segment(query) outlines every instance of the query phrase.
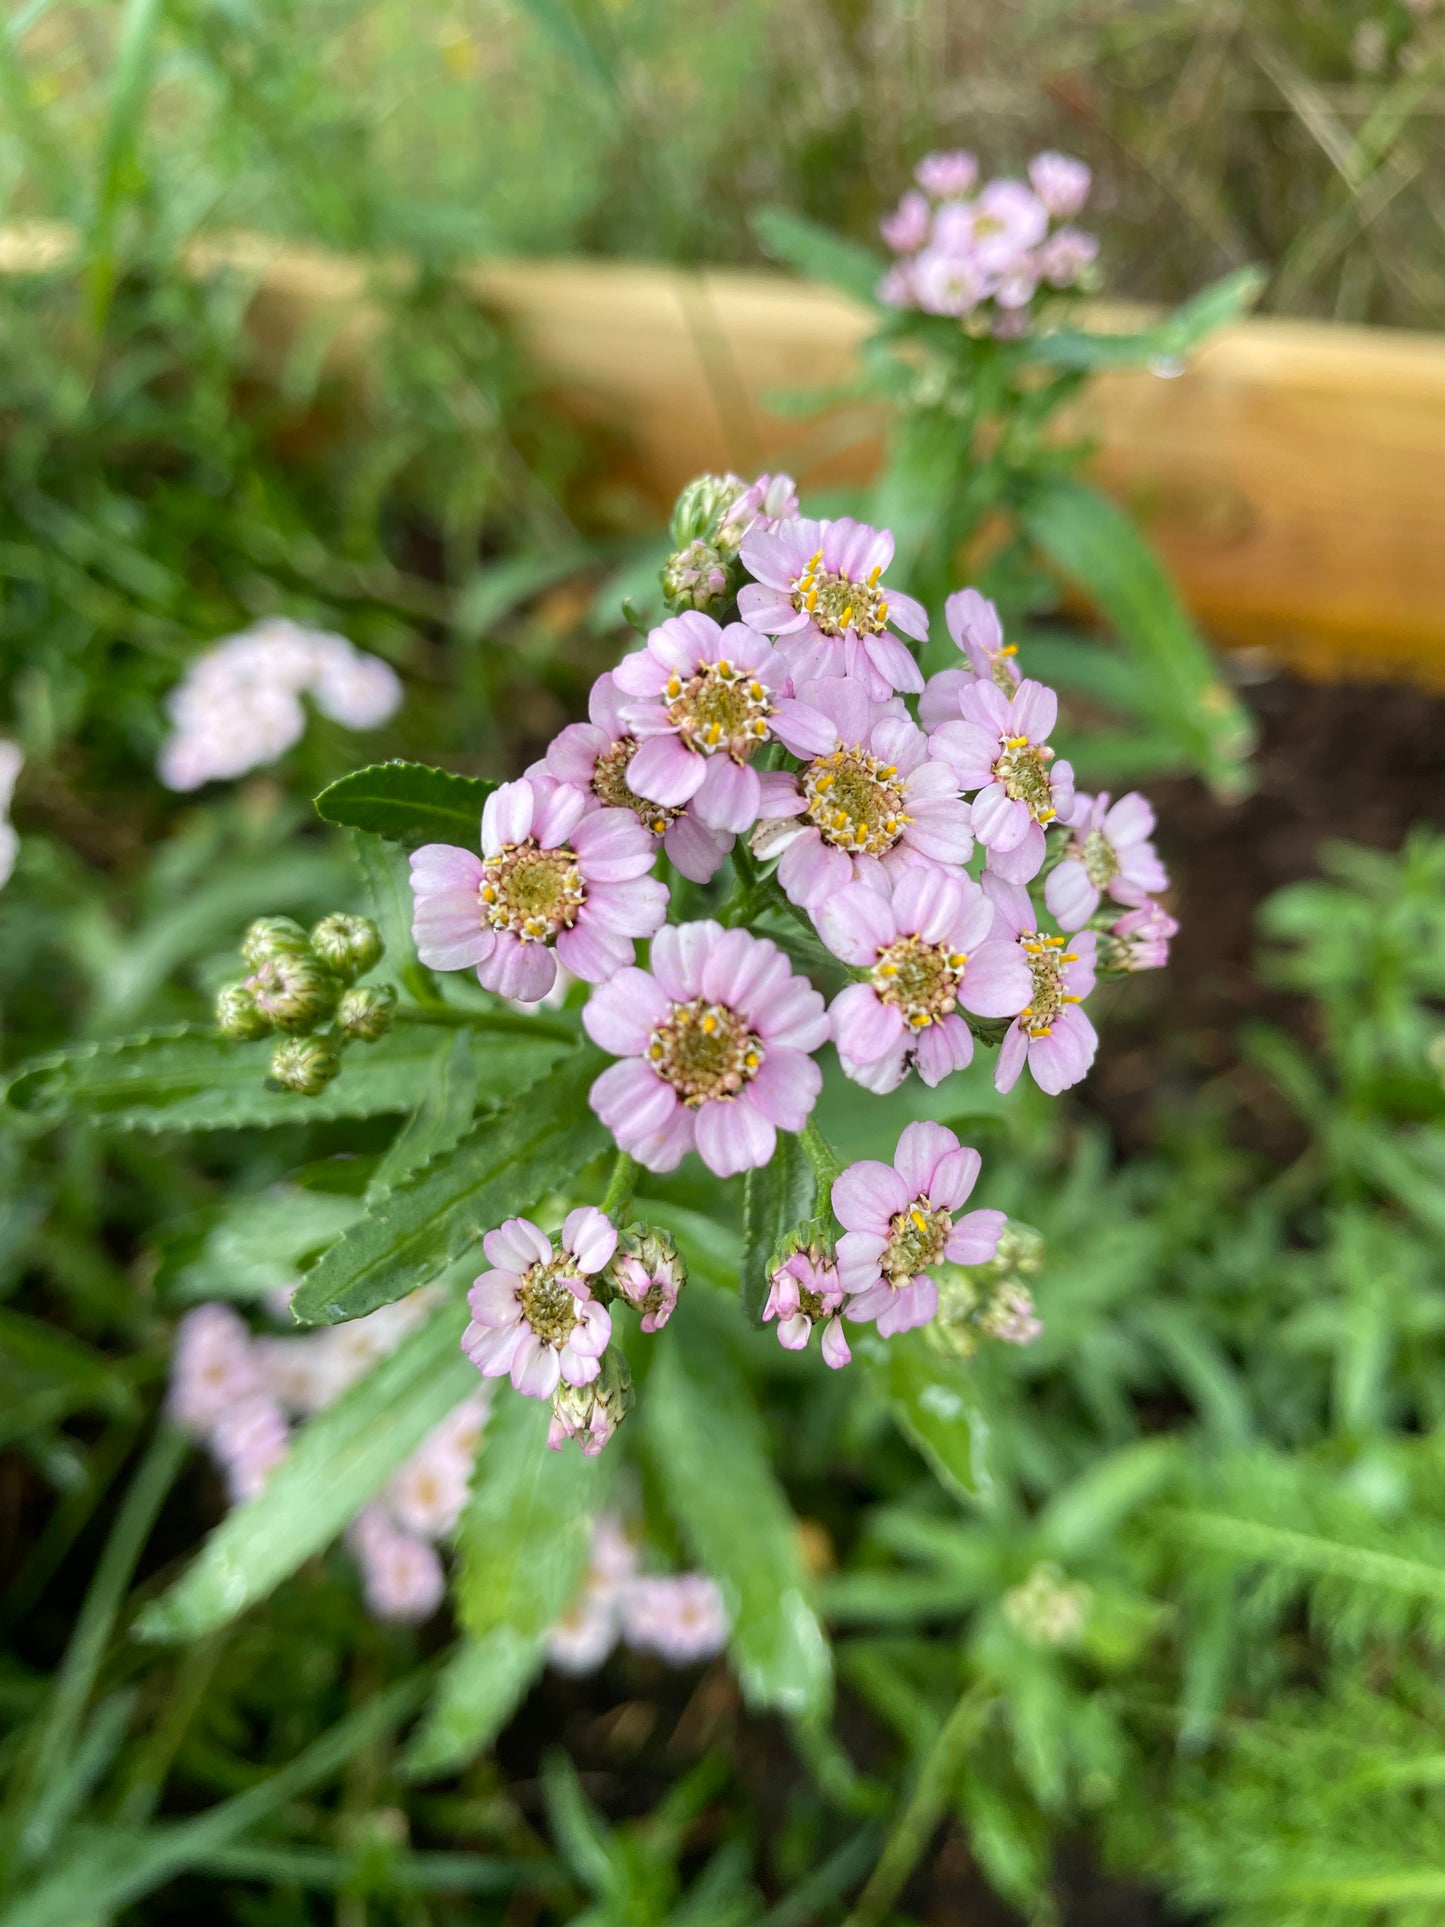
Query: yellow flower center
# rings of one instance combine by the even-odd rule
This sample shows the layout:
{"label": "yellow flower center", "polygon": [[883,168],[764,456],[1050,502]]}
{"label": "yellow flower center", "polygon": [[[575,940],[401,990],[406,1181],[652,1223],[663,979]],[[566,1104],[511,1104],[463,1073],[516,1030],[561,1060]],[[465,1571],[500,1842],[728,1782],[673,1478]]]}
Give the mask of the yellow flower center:
{"label": "yellow flower center", "polygon": [[610,746],[597,757],[592,780],[593,792],[604,806],[631,810],[652,833],[661,837],[683,812],[638,797],[627,784],[626,775],[639,744],[632,737],[625,737]]}
{"label": "yellow flower center", "polygon": [[768,735],[768,719],[774,710],[766,687],[724,658],[702,666],[687,680],[673,673],[663,692],[669,718],[688,747],[707,755],[726,753],[739,763],[746,763]]}
{"label": "yellow flower center", "polygon": [[924,1030],[956,1009],[956,992],[968,960],[966,953],[953,951],[948,945],[927,943],[918,936],[905,936],[881,951],[868,976],[881,1002],[896,1007],[912,1031]]}
{"label": "yellow flower center", "polygon": [[735,1097],[760,1069],[765,1053],[761,1040],[749,1028],[745,1020],[730,1008],[700,998],[674,1006],[672,1016],[651,1034],[647,1056],[659,1075],[671,1084],[686,1105],[695,1108],[705,1102]]}
{"label": "yellow flower center", "polygon": [[884,1278],[895,1290],[907,1284],[914,1276],[942,1259],[952,1223],[950,1212],[941,1208],[926,1209],[922,1200],[917,1200],[891,1219],[888,1244],[880,1262]]}
{"label": "yellow flower center", "polygon": [[555,1258],[532,1265],[523,1275],[519,1297],[523,1316],[534,1333],[547,1344],[559,1349],[566,1344],[578,1322],[578,1301],[564,1280],[578,1275],[565,1257]]}
{"label": "yellow flower center", "polygon": [[484,860],[480,896],[483,920],[495,930],[511,932],[524,942],[553,943],[560,932],[573,926],[587,897],[576,854],[566,846],[542,851],[530,838],[520,844],[506,845],[498,856]]}
{"label": "yellow flower center", "polygon": [[904,793],[896,781],[897,770],[855,745],[839,749],[810,763],[802,777],[807,817],[817,826],[824,841],[847,851],[881,855],[895,846],[912,819],[903,809]]}
{"label": "yellow flower center", "polygon": [[1066,951],[1066,938],[1026,932],[1018,938],[1031,972],[1032,986],[1029,1005],[1020,1013],[1018,1021],[1031,1037],[1048,1036],[1065,1006],[1082,1003],[1082,997],[1068,994],[1065,989],[1066,965],[1078,961],[1078,953]]}
{"label": "yellow flower center", "polygon": [[808,615],[823,635],[835,638],[850,630],[860,636],[880,633],[886,625],[889,607],[878,587],[882,566],[875,567],[864,582],[855,582],[848,577],[822,569],[822,549],[814,554],[802,575],[794,583],[791,597],[794,608]]}
{"label": "yellow flower center", "polygon": [[1044,824],[1057,814],[1052,802],[1048,768],[1056,753],[1048,746],[1031,744],[1025,735],[1007,738],[993,766],[993,774],[1011,800],[1024,802],[1037,822]]}

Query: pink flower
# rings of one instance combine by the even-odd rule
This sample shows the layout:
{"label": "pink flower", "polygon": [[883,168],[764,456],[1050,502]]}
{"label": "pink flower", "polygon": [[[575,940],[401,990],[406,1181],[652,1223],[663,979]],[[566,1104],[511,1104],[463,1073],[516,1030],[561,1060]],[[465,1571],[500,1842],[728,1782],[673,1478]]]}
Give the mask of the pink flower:
{"label": "pink flower", "polygon": [[1062,859],[1045,881],[1045,905],[1066,933],[1080,929],[1094,915],[1105,892],[1121,905],[1137,908],[1168,885],[1169,879],[1150,839],[1156,819],[1145,797],[1133,791],[1111,806],[1108,792],[1092,797],[1079,791],[1068,823],[1073,835]]}
{"label": "pink flower", "polygon": [[728,509],[718,526],[715,541],[720,549],[735,551],[745,535],[752,531],[767,533],[779,523],[796,517],[800,511],[794,478],[783,471],[776,474],[765,473],[743,491]]}
{"label": "pink flower", "polygon": [[988,182],[972,201],[951,203],[940,210],[934,224],[934,245],[943,251],[973,262],[981,272],[992,276],[1007,273],[1015,267],[1020,257],[1044,241],[1050,218],[1034,190],[1019,181],[1003,178]]}
{"label": "pink flower", "polygon": [[623,1060],[604,1071],[591,1088],[591,1106],[623,1148],[654,1172],[671,1170],[694,1147],[714,1174],[724,1177],[766,1164],[775,1152],[776,1130],[799,1131],[815,1105],[822,1074],[810,1056],[829,1035],[823,1000],[772,942],[708,920],[663,928],[651,947],[650,970],[625,969],[592,993],[582,1020],[593,1041]]}
{"label": "pink flower", "polygon": [[796,685],[842,674],[861,676],[871,697],[882,701],[894,690],[920,691],[923,678],[909,649],[887,630],[889,620],[914,640],[927,640],[928,614],[915,599],[889,590],[881,579],[894,555],[893,535],[846,518],[827,522],[795,517],[768,534],[752,533],[741,543],[741,559],[756,580],[739,590],[738,611],[745,625],[777,638]]}
{"label": "pink flower", "polygon": [[577,1597],[553,1626],[548,1636],[548,1659],[558,1670],[571,1674],[589,1673],[602,1664],[618,1638],[623,1598],[637,1576],[638,1550],[616,1517],[603,1512],[594,1521],[590,1562]]}
{"label": "pink flower", "polygon": [[429,844],[412,853],[413,933],[422,963],[443,970],[475,966],[481,986],[509,998],[533,1003],[547,995],[555,980],[558,961],[583,981],[602,981],[634,957],[634,939],[653,935],[665,918],[669,893],[661,882],[646,875],[656,857],[653,838],[630,810],[589,808],[585,794],[546,775],[502,784],[485,800],[480,857],[452,845]]}
{"label": "pink flower", "polygon": [[209,1441],[214,1456],[227,1475],[228,1494],[234,1505],[255,1497],[263,1488],[270,1474],[286,1455],[289,1442],[289,1427],[278,1402],[266,1392],[253,1392],[227,1407],[214,1424]]}
{"label": "pink flower", "polygon": [[915,168],[915,179],[926,192],[937,199],[950,199],[968,195],[977,180],[978,168],[976,156],[962,149],[949,152],[937,152],[924,157]]}
{"label": "pink flower", "polygon": [[1107,959],[1111,967],[1128,971],[1161,968],[1167,964],[1171,940],[1179,933],[1179,924],[1160,904],[1150,901],[1129,911],[1110,926],[1106,944]]}
{"label": "pink flower", "polygon": [[430,1618],[440,1604],[445,1592],[445,1574],[434,1548],[424,1539],[398,1529],[379,1507],[370,1507],[357,1517],[347,1537],[362,1569],[364,1598],[369,1611],[380,1620],[419,1625]]}
{"label": "pink flower", "polygon": [[627,1303],[640,1313],[640,1329],[651,1336],[668,1323],[687,1278],[686,1267],[670,1236],[648,1228],[639,1235],[632,1229],[613,1259],[607,1278]]}
{"label": "pink flower", "polygon": [[464,1508],[486,1418],[491,1388],[486,1386],[483,1392],[464,1401],[438,1425],[392,1480],[387,1491],[386,1505],[394,1521],[408,1532],[425,1539],[440,1539],[452,1530]]}
{"label": "pink flower", "polygon": [[959,718],[959,694],[975,680],[991,682],[1011,700],[1021,680],[1016,645],[1004,643],[1002,626],[996,606],[975,589],[967,588],[947,598],[945,616],[950,637],[969,660],[969,668],[948,668],[930,677],[919,702],[919,720],[924,730],[933,731],[941,724]]}
{"label": "pink flower", "polygon": [[950,763],[964,791],[977,790],[971,810],[975,837],[989,852],[989,867],[1012,882],[1025,883],[1038,873],[1045,856],[1043,825],[1059,817],[1067,819],[1073,808],[1073,772],[1068,762],[1054,762],[1054,750],[1046,744],[1057,717],[1057,698],[1052,690],[1027,678],[1020,683],[1011,701],[996,685],[979,681],[957,692],[962,720],[939,725],[930,737],[930,753]]}
{"label": "pink flower", "polygon": [[[623,722],[642,741],[628,768],[628,782],[637,794],[674,809],[690,803],[700,821],[718,833],[748,830],[758,816],[759,777],[749,764],[756,751],[772,737],[800,757],[817,754],[831,746],[835,733],[825,719],[789,694],[788,667],[777,650],[742,623],[722,627],[706,614],[690,611],[668,619],[649,633],[646,648],[625,658],[613,673],[617,688],[632,700],[621,710]],[[746,539],[772,542],[775,535]]]}
{"label": "pink flower", "polygon": [[873,1159],[855,1162],[833,1182],[833,1211],[846,1229],[837,1246],[839,1277],[851,1297],[846,1316],[854,1322],[876,1322],[880,1335],[888,1336],[931,1322],[937,1308],[937,1288],[927,1269],[945,1260],[958,1265],[983,1264],[994,1256],[1006,1219],[1000,1210],[978,1210],[954,1217],[976,1183],[981,1161],[976,1150],[961,1146],[955,1134],[935,1122],[913,1122],[902,1131],[892,1166]]}
{"label": "pink flower", "polygon": [[654,1653],[678,1666],[716,1655],[726,1641],[730,1624],[716,1583],[701,1574],[691,1573],[672,1576],[638,1578],[628,1589],[621,1604],[624,1638],[637,1650]]}
{"label": "pink flower", "polygon": [[1099,252],[1099,243],[1096,237],[1077,228],[1067,227],[1058,230],[1041,245],[1035,257],[1040,277],[1056,288],[1068,288],[1075,285],[1096,260]]}
{"label": "pink flower", "polygon": [[929,756],[928,739],[907,716],[878,709],[855,678],[830,678],[804,685],[800,694],[837,728],[838,746],[795,773],[778,771],[762,775],[761,825],[752,838],[753,851],[766,859],[781,854],[777,879],[791,901],[807,909],[846,886],[860,871],[880,863],[890,872],[916,861],[961,866],[973,852],[970,813],[950,768]]}
{"label": "pink flower", "polygon": [[467,1297],[472,1320],[462,1338],[462,1349],[486,1378],[509,1373],[515,1389],[526,1395],[549,1399],[563,1378],[571,1386],[585,1386],[599,1375],[601,1357],[611,1337],[611,1319],[605,1307],[594,1298],[587,1280],[605,1268],[616,1247],[617,1231],[600,1211],[591,1206],[574,1208],[563,1223],[559,1249],[529,1220],[514,1217],[484,1236],[483,1249],[492,1269],[477,1277]]}
{"label": "pink flower", "polygon": [[207,1437],[222,1418],[240,1402],[264,1391],[263,1377],[246,1324],[228,1304],[213,1303],[196,1306],[183,1317],[177,1329],[171,1371],[169,1411],[176,1424],[194,1437]]}
{"label": "pink flower", "polygon": [[1053,1096],[1086,1076],[1097,1050],[1097,1033],[1080,1006],[1094,986],[1096,941],[1093,931],[1083,932],[1069,939],[1038,931],[1036,915],[1026,890],[994,873],[985,873],[982,886],[996,908],[995,938],[1012,938],[1029,966],[1032,980],[1030,998],[1002,1042],[995,1074],[995,1088],[1004,1093],[1012,1088],[1026,1063],[1038,1087]]}
{"label": "pink flower", "polygon": [[1087,201],[1092,181],[1091,169],[1082,161],[1055,151],[1045,151],[1036,155],[1028,165],[1029,178],[1035,193],[1050,217],[1066,221],[1079,212]]}
{"label": "pink flower", "polygon": [[765,1322],[778,1318],[778,1339],[787,1350],[805,1350],[815,1325],[824,1325],[821,1347],[825,1363],[836,1370],[852,1360],[840,1317],[844,1298],[836,1264],[811,1251],[802,1249],[793,1252],[771,1275],[769,1294],[762,1314]]}
{"label": "pink flower", "polygon": [[710,880],[732,847],[733,836],[705,826],[690,807],[669,808],[638,796],[629,785],[627,773],[640,745],[622,718],[626,702],[610,671],[597,678],[589,697],[589,722],[568,724],[550,744],[543,768],[552,778],[585,792],[590,806],[630,810],[653,836],[659,838],[668,857],[681,874],[700,884]]}
{"label": "pink flower", "polygon": [[850,984],[835,999],[829,1011],[840,1059],[848,1076],[879,1094],[897,1087],[911,1063],[930,1087],[972,1061],[973,1038],[957,1007],[985,1017],[1013,1016],[1028,1001],[1032,977],[1014,942],[993,940],[994,908],[980,887],[966,875],[922,868],[855,884],[818,907],[818,931],[835,954],[868,973],[866,981]]}
{"label": "pink flower", "polygon": [[932,212],[927,195],[913,188],[903,195],[896,210],[883,218],[880,224],[880,233],[886,245],[896,253],[909,254],[917,252],[926,243],[931,226]]}
{"label": "pink flower", "polygon": [[933,245],[921,252],[913,261],[908,284],[913,303],[924,312],[961,318],[968,316],[991,292],[991,278],[973,257]]}

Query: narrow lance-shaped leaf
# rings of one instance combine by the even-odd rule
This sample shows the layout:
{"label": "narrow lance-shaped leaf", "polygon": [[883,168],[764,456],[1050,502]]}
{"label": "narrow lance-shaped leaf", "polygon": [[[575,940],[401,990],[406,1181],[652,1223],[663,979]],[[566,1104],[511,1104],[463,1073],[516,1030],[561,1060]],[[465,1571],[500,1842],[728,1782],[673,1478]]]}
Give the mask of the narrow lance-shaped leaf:
{"label": "narrow lance-shaped leaf", "polygon": [[192,1640],[237,1617],[338,1536],[433,1429],[475,1387],[476,1373],[459,1349],[466,1314],[454,1293],[392,1353],[296,1433],[286,1454],[259,1495],[231,1511],[211,1535],[196,1561],[170,1590],[143,1613],[136,1629],[141,1637],[169,1641]]}
{"label": "narrow lance-shaped leaf", "polygon": [[861,301],[873,304],[877,286],[886,264],[871,250],[789,210],[775,207],[755,211],[750,222],[765,253],[812,279],[824,282]]}
{"label": "narrow lance-shaped leaf", "polygon": [[316,810],[326,821],[388,838],[412,848],[431,842],[454,843],[473,850],[478,845],[483,804],[497,785],[482,779],[466,777],[422,764],[396,761],[367,766],[333,783],[315,799]]}
{"label": "narrow lance-shaped leaf", "polygon": [[1021,518],[1031,539],[1050,561],[1084,590],[1113,625],[1133,657],[1140,679],[1140,701],[1222,794],[1238,795],[1249,785],[1245,763],[1254,742],[1254,726],[1245,708],[1222,680],[1206,643],[1190,620],[1161,561],[1127,516],[1094,490],[1078,482],[1060,480],[1032,489],[1021,505]]}
{"label": "narrow lance-shaped leaf", "polygon": [[543,1663],[545,1635],[576,1596],[587,1564],[593,1518],[606,1493],[614,1462],[607,1454],[588,1460],[570,1443],[555,1453],[546,1446],[550,1413],[546,1402],[500,1390],[474,1477],[474,1492],[459,1527],[460,1574],[455,1590],[456,1611],[469,1640],[443,1679],[437,1699],[408,1759],[409,1772],[419,1777],[457,1769],[491,1741]]}
{"label": "narrow lance-shaped leaf", "polygon": [[768,1164],[748,1172],[744,1190],[744,1247],[738,1279],[742,1307],[752,1323],[760,1323],[768,1292],[771,1261],[788,1234],[801,1228],[815,1213],[816,1180],[813,1167],[796,1136],[780,1132],[776,1154]]}
{"label": "narrow lance-shaped leaf", "polygon": [[1034,337],[1027,345],[1027,359],[1059,367],[1089,371],[1179,360],[1218,328],[1242,317],[1256,302],[1268,278],[1258,267],[1248,266],[1227,275],[1200,292],[1154,326],[1138,332],[1113,333],[1060,329]]}
{"label": "narrow lance-shaped leaf", "polygon": [[651,1364],[640,1412],[655,1473],[686,1542],[721,1589],[731,1621],[731,1649],[748,1702],[802,1717],[823,1712],[831,1700],[831,1659],[801,1560],[796,1522],[771,1464],[771,1446],[748,1387],[732,1358],[723,1322],[730,1300],[689,1303],[671,1325]]}
{"label": "narrow lance-shaped leaf", "polygon": [[895,1422],[948,1488],[961,1498],[985,1502],[992,1496],[993,1484],[987,1456],[989,1426],[981,1405],[977,1380],[966,1361],[946,1357],[930,1348],[922,1330],[892,1336],[885,1344],[867,1340],[866,1362],[881,1374]]}
{"label": "narrow lance-shaped leaf", "polygon": [[510,1107],[481,1119],[451,1150],[376,1201],[364,1219],[338,1241],[303,1280],[291,1304],[294,1315],[305,1324],[337,1323],[363,1315],[428,1281],[506,1217],[526,1210],[548,1191],[574,1182],[580,1168],[605,1148],[609,1136],[587,1105],[587,1092],[604,1059],[587,1048],[570,1054],[562,1067],[526,1092]]}

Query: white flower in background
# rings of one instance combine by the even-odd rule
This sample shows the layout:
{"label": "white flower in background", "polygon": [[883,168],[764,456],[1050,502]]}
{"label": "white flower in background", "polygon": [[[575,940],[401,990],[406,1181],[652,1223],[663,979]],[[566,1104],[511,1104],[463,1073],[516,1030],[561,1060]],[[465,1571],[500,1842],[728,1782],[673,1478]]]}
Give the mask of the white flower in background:
{"label": "white flower in background", "polygon": [[161,780],[172,790],[189,791],[215,779],[230,779],[277,760],[304,735],[307,718],[301,696],[310,693],[322,713],[351,730],[372,729],[389,719],[401,702],[402,687],[393,669],[378,657],[363,654],[342,636],[301,626],[285,618],[271,618],[222,641],[192,663],[165,703],[174,728],[162,749],[157,767]]}
{"label": "white flower in background", "polygon": [[14,788],[24,761],[23,754],[16,743],[0,738],[0,888],[4,887],[12,874],[18,850],[18,837],[9,820],[9,810]]}

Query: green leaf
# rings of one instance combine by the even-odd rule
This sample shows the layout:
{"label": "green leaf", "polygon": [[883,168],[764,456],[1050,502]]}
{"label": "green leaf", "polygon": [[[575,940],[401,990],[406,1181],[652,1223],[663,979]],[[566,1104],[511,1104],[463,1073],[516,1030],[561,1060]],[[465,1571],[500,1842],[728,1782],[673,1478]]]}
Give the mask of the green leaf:
{"label": "green leaf", "polygon": [[260,1194],[252,1193],[163,1232],[163,1257],[153,1285],[163,1303],[194,1302],[208,1297],[257,1301],[276,1288],[278,1281],[296,1277],[306,1263],[342,1234],[363,1212],[362,1202],[354,1196],[310,1191],[288,1184]]}
{"label": "green leaf", "polygon": [[1209,334],[1244,315],[1257,301],[1269,277],[1260,269],[1249,265],[1226,276],[1200,292],[1152,328],[1132,333],[1089,333],[1065,328],[1030,339],[1026,359],[1064,368],[1090,371],[1143,365],[1153,361],[1172,362],[1182,359]]}
{"label": "green leaf", "polygon": [[813,1168],[797,1136],[780,1132],[777,1151],[769,1164],[748,1172],[744,1189],[744,1239],[742,1260],[737,1277],[742,1306],[751,1323],[760,1324],[768,1292],[772,1259],[786,1237],[813,1217],[816,1183]]}
{"label": "green leaf", "polygon": [[771,1464],[773,1448],[746,1382],[733,1361],[723,1323],[732,1301],[720,1298],[689,1302],[669,1328],[667,1345],[656,1347],[641,1408],[651,1465],[687,1544],[721,1589],[732,1625],[731,1650],[749,1704],[799,1717],[823,1713],[831,1701],[831,1659],[803,1567],[794,1517]]}
{"label": "green leaf", "polygon": [[184,1576],[142,1614],[136,1626],[139,1637],[162,1641],[193,1640],[233,1620],[336,1538],[444,1417],[476,1386],[476,1373],[458,1347],[466,1316],[451,1294],[424,1323],[337,1400],[296,1432],[288,1452],[259,1495],[229,1512]]}
{"label": "green leaf", "polygon": [[410,1111],[436,1051],[435,1033],[401,1025],[376,1043],[348,1050],[342,1072],[319,1096],[307,1098],[267,1087],[271,1043],[238,1043],[197,1024],[155,1031],[110,1043],[77,1046],[22,1065],[3,1092],[8,1107],[48,1125],[78,1114],[114,1129],[198,1131],[300,1123]]}
{"label": "green leaf", "polygon": [[550,1413],[546,1402],[503,1393],[494,1405],[474,1480],[474,1492],[458,1529],[461,1574],[455,1588],[456,1611],[470,1642],[444,1680],[436,1708],[417,1738],[407,1765],[414,1776],[456,1770],[489,1743],[543,1662],[545,1635],[577,1595],[588,1561],[594,1516],[608,1489],[613,1462],[608,1455],[588,1460],[570,1443],[554,1453],[546,1446]]}
{"label": "green leaf", "polygon": [[438,994],[431,972],[417,960],[411,928],[413,904],[408,861],[404,850],[379,836],[358,830],[352,837],[353,851],[364,878],[384,948],[382,975],[392,977],[420,1002],[436,1001]]}
{"label": "green leaf", "polygon": [[877,1347],[883,1357],[872,1361],[881,1373],[896,1424],[950,1490],[967,1501],[986,1502],[992,1497],[993,1483],[987,1455],[990,1428],[981,1408],[976,1378],[966,1362],[945,1357],[929,1347],[922,1330],[897,1335]]}
{"label": "green leaf", "polygon": [[885,270],[885,263],[870,249],[841,237],[826,228],[785,208],[758,209],[751,217],[751,224],[764,253],[810,278],[828,284],[873,307],[877,285]]}
{"label": "green leaf", "polygon": [[1059,480],[1035,488],[1021,504],[1021,519],[1034,544],[1065,575],[1078,583],[1108,618],[1133,656],[1139,680],[1139,702],[1222,795],[1242,795],[1250,782],[1245,765],[1254,743],[1255,729],[1247,710],[1220,678],[1207,644],[1191,622],[1159,558],[1124,512],[1082,483]]}
{"label": "green leaf", "polygon": [[407,1177],[456,1145],[471,1124],[477,1106],[478,1071],[471,1034],[460,1029],[438,1044],[418,1108],[402,1127],[378,1165],[368,1189],[368,1200],[375,1201]]}
{"label": "green leaf", "polygon": [[483,804],[497,785],[482,779],[466,777],[422,764],[394,761],[365,767],[333,783],[314,800],[317,813],[332,823],[379,835],[413,848],[432,842],[453,843],[472,850],[478,845]]}
{"label": "green leaf", "polygon": [[506,1217],[527,1209],[548,1191],[573,1182],[581,1166],[604,1149],[610,1137],[587,1105],[587,1092],[604,1060],[592,1049],[578,1049],[557,1071],[525,1092],[512,1107],[481,1119],[452,1150],[377,1201],[364,1220],[341,1238],[304,1279],[292,1302],[293,1313],[302,1323],[335,1323],[358,1317],[400,1297],[436,1275]]}

